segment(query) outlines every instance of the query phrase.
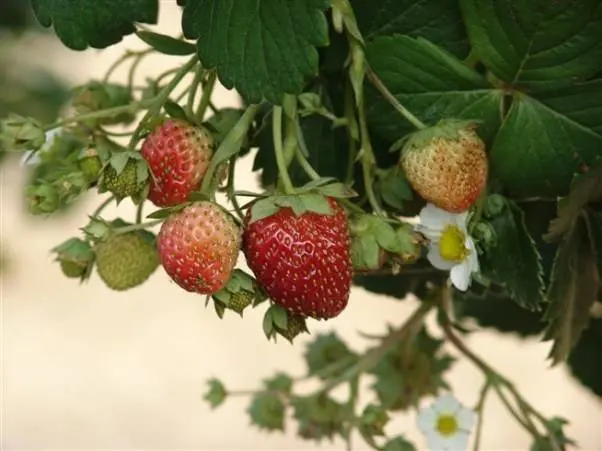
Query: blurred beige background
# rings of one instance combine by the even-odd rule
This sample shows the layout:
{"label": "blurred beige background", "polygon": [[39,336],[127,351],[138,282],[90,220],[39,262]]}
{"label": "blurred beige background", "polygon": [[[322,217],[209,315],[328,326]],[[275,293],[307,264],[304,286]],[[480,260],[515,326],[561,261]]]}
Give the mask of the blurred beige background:
{"label": "blurred beige background", "polygon": [[[306,370],[301,357],[307,338],[295,344],[266,342],[261,329],[262,311],[246,312],[244,321],[230,313],[220,322],[211,309],[205,309],[203,298],[179,290],[160,269],[144,287],[120,294],[109,291],[95,276],[83,287],[63,277],[49,254],[50,248],[74,234],[86,223],[86,215],[100,200],[92,195],[69,216],[61,219],[37,220],[24,215],[21,202],[22,172],[15,162],[3,166],[0,175],[1,244],[11,260],[9,273],[0,278],[2,342],[2,449],[76,450],[184,449],[205,450],[280,450],[345,449],[341,441],[318,446],[295,438],[293,423],[285,435],[261,433],[250,427],[246,414],[247,398],[233,399],[212,413],[202,399],[207,377],[218,376],[232,389],[251,389],[278,367],[300,375]],[[550,345],[482,332],[472,337],[468,344],[514,381],[531,402],[546,415],[560,415],[572,421],[567,433],[577,440],[582,450],[602,450],[602,410],[600,402],[577,385],[563,368],[549,370],[545,359]],[[101,75],[124,50],[143,46],[133,37],[106,51],[71,52],[58,43],[28,38],[21,54],[51,67],[75,85]],[[386,322],[400,322],[416,307],[410,300],[402,303],[376,297],[358,289],[353,292],[349,307],[336,321],[311,325],[313,332],[334,329],[359,348],[366,346],[356,332],[383,332]],[[493,395],[487,404],[482,450],[526,450],[532,441],[513,421]],[[467,362],[458,362],[449,378],[457,397],[467,405],[475,405],[481,382],[480,374]],[[405,433],[422,450],[425,444],[415,427],[415,413],[396,417],[387,429],[390,435]],[[159,31],[176,34],[180,16],[174,0],[163,0]],[[151,76],[179,63],[176,57],[159,57],[146,59],[139,76]],[[252,160],[248,158],[237,167],[240,190],[257,188],[250,171]],[[216,105],[236,105],[237,97],[232,93],[220,88]],[[133,215],[133,208],[125,202],[119,209],[108,210],[106,215]],[[358,439],[356,449],[366,449]]]}

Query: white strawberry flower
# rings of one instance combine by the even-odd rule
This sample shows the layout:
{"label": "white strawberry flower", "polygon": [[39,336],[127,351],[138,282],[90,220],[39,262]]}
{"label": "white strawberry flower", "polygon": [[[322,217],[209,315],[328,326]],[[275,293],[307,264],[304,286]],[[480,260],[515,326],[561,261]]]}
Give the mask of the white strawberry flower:
{"label": "white strawberry flower", "polygon": [[479,265],[477,251],[474,242],[468,233],[466,226],[468,211],[458,214],[450,213],[431,204],[427,204],[421,211],[417,228],[429,241],[427,258],[435,268],[450,271],[450,277],[454,286],[461,291],[466,291],[470,285],[472,274],[479,271]]}
{"label": "white strawberry flower", "polygon": [[22,156],[20,162],[20,166],[28,166],[37,165],[40,161],[39,153],[46,151],[50,149],[54,141],[62,132],[62,128],[58,127],[50,130],[45,133],[46,140],[42,147],[36,152],[32,150],[25,151]]}
{"label": "white strawberry flower", "polygon": [[450,392],[442,395],[431,405],[419,411],[417,419],[418,426],[421,431],[426,437],[429,450],[434,451],[467,451],[470,432],[474,424],[476,415],[474,411],[462,405]]}

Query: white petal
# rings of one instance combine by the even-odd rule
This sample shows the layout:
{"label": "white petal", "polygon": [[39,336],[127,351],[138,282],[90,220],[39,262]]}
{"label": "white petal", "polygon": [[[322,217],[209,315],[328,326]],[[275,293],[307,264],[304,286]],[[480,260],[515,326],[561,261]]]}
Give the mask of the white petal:
{"label": "white petal", "polygon": [[436,230],[442,230],[446,224],[455,223],[455,215],[444,210],[440,209],[432,204],[428,204],[421,210],[419,218],[421,225],[429,229]]}
{"label": "white petal", "polygon": [[471,268],[471,272],[479,272],[480,268],[478,259],[478,255],[475,244],[471,238],[467,236],[466,240],[465,245],[469,250],[469,254],[468,258]]}
{"label": "white petal", "polygon": [[417,225],[416,230],[421,233],[430,241],[435,243],[439,241],[442,233],[442,229],[433,229],[426,227],[422,226],[423,225]]}
{"label": "white petal", "polygon": [[462,406],[452,393],[445,393],[436,399],[434,407],[437,412],[441,414],[447,414],[449,415],[454,414],[462,408]]}
{"label": "white petal", "polygon": [[450,272],[450,277],[453,284],[458,290],[462,291],[466,291],[470,285],[471,275],[471,262],[469,258],[463,262],[453,267]]}
{"label": "white petal", "polygon": [[427,254],[427,258],[429,261],[435,268],[443,270],[449,270],[453,268],[457,263],[447,261],[443,259],[440,255],[438,245],[437,243],[431,243]]}
{"label": "white petal", "polygon": [[38,154],[36,152],[34,155],[33,151],[27,151],[22,154],[20,161],[20,165],[23,166],[30,166],[37,165],[41,160]]}
{"label": "white petal", "polygon": [[435,430],[435,425],[437,417],[437,413],[432,405],[419,411],[417,418],[417,423],[418,427],[425,435],[431,433]]}
{"label": "white petal", "polygon": [[440,447],[438,451],[467,451],[469,436],[469,434],[465,432],[460,431],[452,436],[446,437],[440,437],[439,441]]}
{"label": "white petal", "polygon": [[430,451],[443,451],[446,441],[440,434],[434,432],[427,435],[427,446]]}
{"label": "white petal", "polygon": [[476,415],[474,411],[466,407],[462,407],[456,414],[456,419],[458,423],[459,428],[463,431],[468,432],[473,428],[475,421]]}

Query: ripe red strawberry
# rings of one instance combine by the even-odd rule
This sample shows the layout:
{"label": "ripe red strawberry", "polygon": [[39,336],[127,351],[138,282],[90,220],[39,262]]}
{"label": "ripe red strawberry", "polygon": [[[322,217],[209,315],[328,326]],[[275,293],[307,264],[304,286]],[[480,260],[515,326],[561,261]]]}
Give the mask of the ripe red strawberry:
{"label": "ripe red strawberry", "polygon": [[207,201],[202,201],[191,204],[168,218],[162,225],[157,241],[157,245],[162,265],[169,276],[181,287],[187,291],[203,294],[211,294],[223,288],[230,279],[236,263],[241,243],[241,232],[231,216],[218,205]]}
{"label": "ripe red strawberry", "polygon": [[454,213],[460,213],[472,206],[480,195],[487,182],[488,170],[488,163],[484,143],[478,136],[472,127],[460,127],[455,124],[450,127],[458,127],[455,133],[450,134],[445,131],[440,134],[435,128],[418,133],[430,133],[430,138],[408,143],[401,156],[401,163],[408,180],[417,193],[427,201],[444,210]]}
{"label": "ripe red strawberry", "polygon": [[274,302],[299,315],[322,319],[332,318],[340,314],[347,305],[351,287],[352,269],[350,254],[350,236],[345,210],[332,198],[327,198],[334,215],[321,215],[314,212],[307,212],[297,217],[289,207],[280,208],[274,215],[256,221],[250,224],[250,208],[245,219],[245,227],[243,235],[243,249],[246,259],[258,282]]}
{"label": "ripe red strawberry", "polygon": [[182,119],[169,119],[154,130],[145,140],[140,153],[147,162],[152,175],[150,179],[150,188],[148,199],[156,205],[162,207],[171,206],[185,202],[192,191],[198,188],[208,168],[213,150],[213,138],[206,129],[194,126]]}

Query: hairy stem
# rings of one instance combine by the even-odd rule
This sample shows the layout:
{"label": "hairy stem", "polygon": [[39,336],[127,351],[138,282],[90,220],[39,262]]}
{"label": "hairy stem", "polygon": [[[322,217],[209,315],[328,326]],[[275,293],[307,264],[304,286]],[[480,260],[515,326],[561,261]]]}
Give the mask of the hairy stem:
{"label": "hairy stem", "polygon": [[241,208],[236,195],[235,194],[235,168],[237,160],[237,156],[235,154],[230,160],[228,177],[227,194],[228,198],[232,204],[237,215],[241,221],[244,220],[244,214]]}
{"label": "hairy stem", "polygon": [[192,118],[194,115],[194,106],[199,85],[200,85],[204,72],[201,66],[199,66],[196,71],[191,86],[190,90],[188,94],[186,109],[188,116]]}
{"label": "hairy stem", "polygon": [[91,216],[96,219],[108,205],[115,199],[115,195],[111,195],[99,205],[95,211],[94,211]]}
{"label": "hairy stem", "polygon": [[483,425],[484,421],[484,408],[487,397],[491,388],[491,383],[487,378],[480,393],[479,399],[474,409],[477,414],[477,421],[475,433],[475,438],[474,442],[473,451],[479,451],[482,434]]}
{"label": "hairy stem", "polygon": [[367,77],[372,84],[395,109],[417,129],[423,129],[427,127],[424,123],[403,106],[397,99],[388,89],[373,70],[368,66],[366,73]]}
{"label": "hairy stem", "polygon": [[284,191],[286,194],[290,194],[294,193],[294,187],[291,180],[285,160],[282,137],[282,120],[283,116],[282,107],[274,105],[272,115],[273,122],[272,124],[273,138],[276,161],[279,173],[279,177],[283,185]]}
{"label": "hairy stem", "polygon": [[142,230],[150,228],[160,224],[165,220],[164,219],[160,219],[152,221],[116,228],[113,233],[121,234],[139,230]]}

